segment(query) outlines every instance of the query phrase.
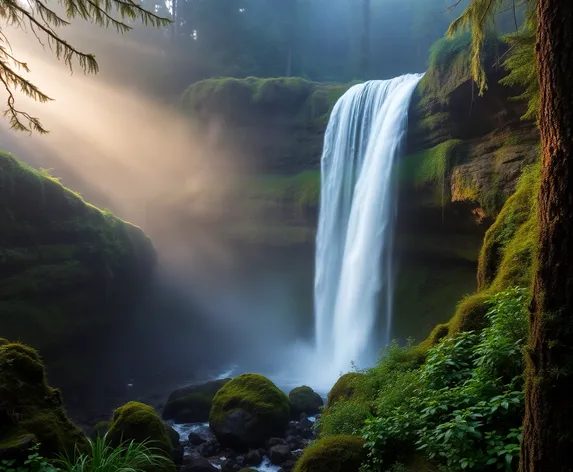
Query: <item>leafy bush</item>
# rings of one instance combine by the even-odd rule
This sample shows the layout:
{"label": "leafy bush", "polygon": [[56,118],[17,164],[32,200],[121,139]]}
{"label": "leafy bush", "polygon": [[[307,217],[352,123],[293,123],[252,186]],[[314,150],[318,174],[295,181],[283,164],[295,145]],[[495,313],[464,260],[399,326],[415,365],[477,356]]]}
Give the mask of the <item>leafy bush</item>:
{"label": "leafy bush", "polygon": [[29,453],[26,459],[20,463],[17,459],[1,460],[0,463],[0,472],[57,472],[57,470],[47,459],[40,455],[39,450],[39,444],[36,444],[29,449]]}
{"label": "leafy bush", "polygon": [[[393,464],[406,458],[419,450],[438,463],[441,470],[453,471],[472,470],[516,470],[521,438],[520,428],[523,412],[523,366],[521,352],[527,332],[526,307],[528,295],[524,289],[514,288],[491,297],[491,308],[486,315],[487,326],[479,333],[473,331],[460,333],[444,340],[429,349],[425,364],[416,371],[405,371],[394,377],[387,386],[379,390],[377,417],[372,416],[367,420],[362,432],[370,456],[364,470],[388,470]],[[403,392],[400,401],[399,392]]]}
{"label": "leafy bush", "polygon": [[88,453],[76,453],[74,457],[62,456],[57,462],[58,468],[64,472],[116,472],[120,471],[139,472],[165,470],[173,466],[170,459],[166,457],[163,450],[154,446],[150,441],[136,442],[132,440],[128,442],[122,442],[116,447],[112,447],[106,437],[99,437],[94,441],[90,441],[90,449]]}

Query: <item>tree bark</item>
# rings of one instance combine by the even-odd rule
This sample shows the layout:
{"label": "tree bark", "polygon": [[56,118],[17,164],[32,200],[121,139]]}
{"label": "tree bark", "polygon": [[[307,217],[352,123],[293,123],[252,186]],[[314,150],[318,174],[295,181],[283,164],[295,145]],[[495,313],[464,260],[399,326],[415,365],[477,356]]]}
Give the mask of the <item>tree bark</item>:
{"label": "tree bark", "polygon": [[560,472],[573,471],[573,77],[573,0],[537,0],[538,29],[536,51],[541,94],[540,129],[542,148],[542,170],[538,206],[539,241],[530,318],[530,336],[526,356],[526,406],[520,468],[520,472]]}

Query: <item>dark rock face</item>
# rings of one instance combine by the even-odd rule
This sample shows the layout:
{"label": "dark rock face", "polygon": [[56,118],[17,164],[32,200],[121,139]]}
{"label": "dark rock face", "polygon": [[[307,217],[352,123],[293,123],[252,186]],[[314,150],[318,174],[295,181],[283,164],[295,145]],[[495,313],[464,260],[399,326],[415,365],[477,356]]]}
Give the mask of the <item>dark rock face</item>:
{"label": "dark rock face", "polygon": [[284,462],[279,470],[279,472],[292,472],[294,469],[296,465],[296,461],[290,460],[285,462]]}
{"label": "dark rock face", "polygon": [[246,454],[245,459],[245,465],[248,466],[256,466],[260,465],[263,460],[262,456],[258,450],[251,450]]}
{"label": "dark rock face", "polygon": [[174,420],[175,423],[192,423],[208,421],[213,399],[215,395],[230,379],[222,379],[182,388],[171,393],[163,410],[163,418],[167,420]]}

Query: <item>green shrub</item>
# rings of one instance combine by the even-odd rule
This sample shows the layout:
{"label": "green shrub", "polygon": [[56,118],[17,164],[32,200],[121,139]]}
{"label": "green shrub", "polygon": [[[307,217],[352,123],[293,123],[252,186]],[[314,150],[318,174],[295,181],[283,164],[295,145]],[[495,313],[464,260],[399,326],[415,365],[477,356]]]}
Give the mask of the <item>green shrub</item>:
{"label": "green shrub", "polygon": [[36,444],[29,448],[26,458],[24,460],[20,460],[13,458],[0,460],[0,472],[58,472],[58,469],[44,457],[40,455],[39,449],[40,445]]}
{"label": "green shrub", "polygon": [[72,456],[63,456],[57,462],[59,469],[65,472],[151,472],[171,470],[174,466],[165,455],[163,450],[154,446],[150,441],[137,442],[133,440],[121,442],[113,447],[106,437],[99,437],[94,441],[90,441],[90,448],[88,453],[77,453]]}
{"label": "green shrub", "polygon": [[317,427],[321,438],[325,437],[341,435],[358,435],[365,421],[370,415],[370,409],[367,402],[361,401],[350,400],[348,401],[340,401],[328,409],[327,413],[324,414],[318,419],[316,427]]}
{"label": "green shrub", "polygon": [[[369,452],[367,470],[386,470],[397,462],[404,462],[418,450],[423,452],[447,471],[477,470],[516,470],[521,438],[520,429],[523,413],[523,363],[521,352],[527,331],[526,307],[528,298],[527,292],[520,287],[495,294],[489,302],[491,308],[484,317],[487,325],[481,332],[463,332],[447,338],[428,350],[426,361],[419,370],[398,378],[389,389],[405,391],[401,401],[390,401],[386,408],[379,408],[377,416],[368,418],[362,432]],[[379,392],[380,401],[384,406],[384,396],[388,396],[388,388]]]}

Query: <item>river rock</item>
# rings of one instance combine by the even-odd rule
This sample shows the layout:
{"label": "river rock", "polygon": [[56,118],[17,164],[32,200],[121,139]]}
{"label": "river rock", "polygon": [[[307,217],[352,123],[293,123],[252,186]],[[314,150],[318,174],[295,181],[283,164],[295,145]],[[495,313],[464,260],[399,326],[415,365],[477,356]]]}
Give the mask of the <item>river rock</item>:
{"label": "river rock", "polygon": [[220,444],[215,440],[210,440],[212,441],[207,441],[203,443],[198,447],[198,451],[201,456],[206,457],[211,457],[217,455],[221,450]]}
{"label": "river rock", "polygon": [[290,460],[285,462],[284,462],[279,470],[279,472],[292,472],[294,469],[296,465],[296,461],[292,460]]}
{"label": "river rock", "polygon": [[292,459],[292,455],[290,447],[287,445],[279,444],[270,448],[269,453],[269,457],[272,464],[276,465],[280,465],[289,460]]}
{"label": "river rock", "polygon": [[245,465],[250,466],[259,466],[263,460],[263,458],[261,454],[258,450],[251,450],[246,454],[245,459]]}
{"label": "river rock", "polygon": [[221,463],[221,472],[237,472],[241,470],[241,466],[240,466],[233,460],[231,459],[227,459]]}
{"label": "river rock", "polygon": [[198,446],[206,442],[208,440],[203,437],[197,433],[191,432],[188,437],[189,443],[194,446]]}
{"label": "river rock", "polygon": [[218,472],[218,469],[211,464],[208,460],[202,457],[192,457],[180,470],[180,472]]}

